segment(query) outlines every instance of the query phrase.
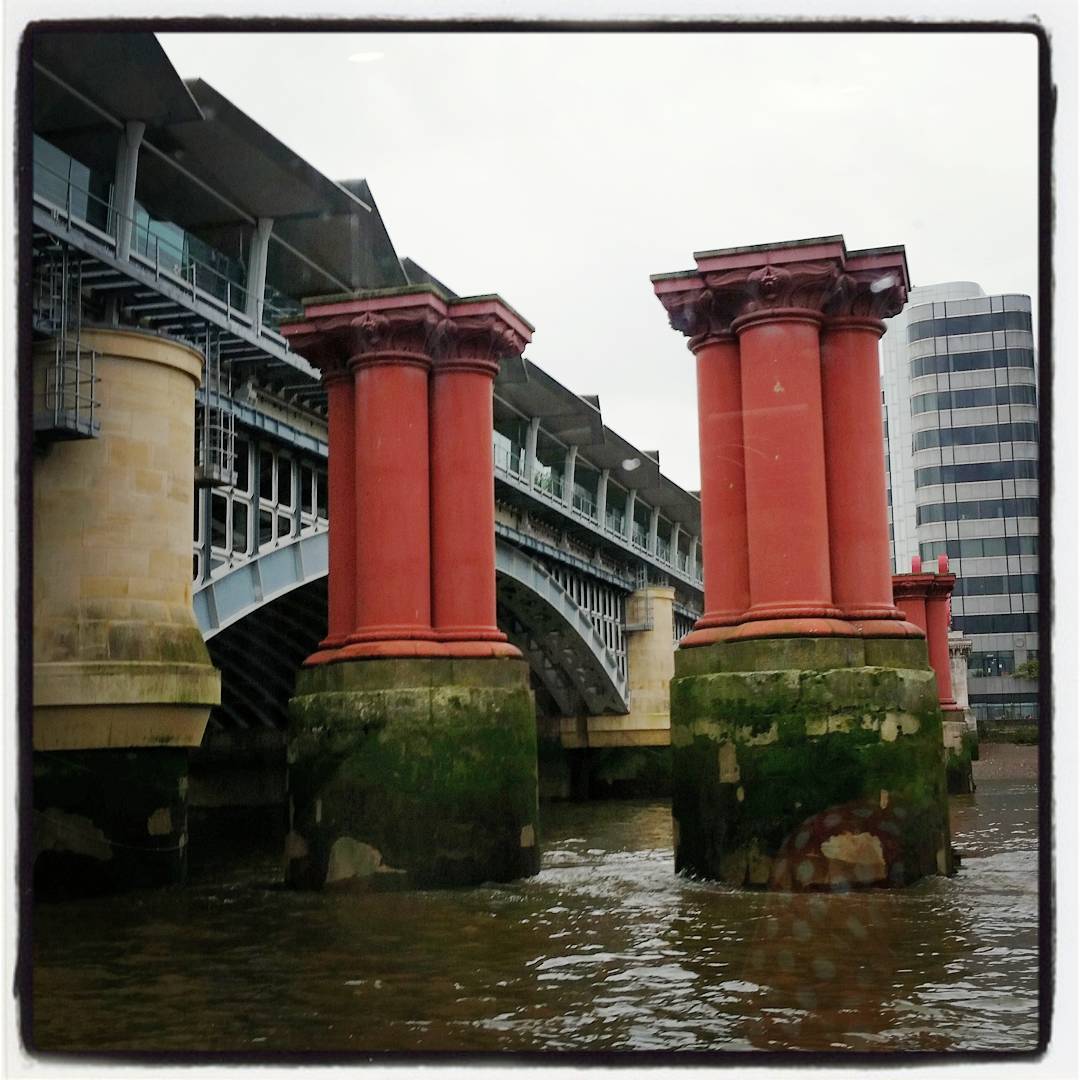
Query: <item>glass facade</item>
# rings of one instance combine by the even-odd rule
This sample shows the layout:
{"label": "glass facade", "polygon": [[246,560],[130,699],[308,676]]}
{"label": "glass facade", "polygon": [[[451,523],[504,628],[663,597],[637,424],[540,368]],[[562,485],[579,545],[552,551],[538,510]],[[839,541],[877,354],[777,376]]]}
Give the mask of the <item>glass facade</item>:
{"label": "glass facade", "polygon": [[[199,289],[241,311],[246,305],[246,261],[242,252],[229,256],[173,222],[156,219],[136,200],[131,236],[131,250],[167,272],[186,281],[194,281]],[[36,134],[33,138],[33,190],[35,194],[105,235],[115,235],[117,216],[113,207],[115,195],[113,177],[93,170]],[[267,285],[265,322],[273,324],[302,310],[297,302]]]}
{"label": "glass facade", "polygon": [[1038,443],[1038,427],[1036,423],[1017,422],[1013,423],[989,424],[966,427],[933,428],[916,432],[913,441],[913,450],[917,451],[942,447],[996,444],[1004,442],[1025,442]]}
{"label": "glass facade", "polygon": [[1017,348],[985,351],[976,351],[924,356],[915,359],[910,362],[911,377],[916,378],[930,374],[957,373],[970,371],[1006,369],[1012,367],[1033,369],[1035,365],[1033,349],[1022,349]]}
{"label": "glass facade", "polygon": [[915,487],[992,480],[1037,479],[1038,473],[1037,461],[1030,459],[1011,460],[931,466],[915,470]]}
{"label": "glass facade", "polygon": [[84,221],[102,232],[106,232],[110,225],[109,214],[114,178],[91,169],[34,133],[33,138],[33,192],[48,200],[55,206],[66,211],[70,207],[72,216]]}
{"label": "glass facade", "polygon": [[988,500],[927,504],[917,507],[916,524],[948,521],[995,519],[1022,516],[1033,517],[1038,515],[1038,498],[1022,499]]}
{"label": "glass facade", "polygon": [[952,599],[952,627],[974,640],[969,662],[969,705],[978,719],[1037,717],[1037,684],[1014,674],[1037,651],[1039,566],[1038,561],[1038,388],[1030,299],[1022,294],[989,296],[969,281],[912,289],[907,308],[888,323],[881,347],[882,377],[887,423],[885,446],[889,468],[894,571],[909,572],[911,556],[917,553],[928,563],[945,553],[958,580]]}
{"label": "glass facade", "polygon": [[943,318],[932,318],[910,323],[908,327],[908,341],[912,343],[928,338],[939,337],[953,337],[997,330],[1025,330],[1030,332],[1032,328],[1030,311],[1007,310],[982,314],[950,316]]}

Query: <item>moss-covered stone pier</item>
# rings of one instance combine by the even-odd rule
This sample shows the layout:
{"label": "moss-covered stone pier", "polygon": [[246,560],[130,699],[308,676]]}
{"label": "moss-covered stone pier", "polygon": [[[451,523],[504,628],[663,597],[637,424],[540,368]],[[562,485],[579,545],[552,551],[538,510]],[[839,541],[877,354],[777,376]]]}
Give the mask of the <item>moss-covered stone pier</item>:
{"label": "moss-covered stone pier", "polygon": [[[790,638],[716,645],[677,651],[672,693],[673,813],[676,869],[736,885],[813,887],[908,883],[926,874],[951,872],[940,712],[935,677],[926,660],[925,643],[918,639]],[[807,821],[830,809],[844,825],[844,842],[797,843]],[[888,812],[887,821],[871,821],[867,808]],[[851,817],[868,819],[852,832]]]}
{"label": "moss-covered stone pier", "polygon": [[287,882],[294,887],[312,888],[345,883],[373,888],[450,886],[509,880],[536,873],[539,867],[536,724],[526,661],[511,659],[387,659],[322,665],[302,670],[291,706],[289,765],[290,828],[286,845]]}

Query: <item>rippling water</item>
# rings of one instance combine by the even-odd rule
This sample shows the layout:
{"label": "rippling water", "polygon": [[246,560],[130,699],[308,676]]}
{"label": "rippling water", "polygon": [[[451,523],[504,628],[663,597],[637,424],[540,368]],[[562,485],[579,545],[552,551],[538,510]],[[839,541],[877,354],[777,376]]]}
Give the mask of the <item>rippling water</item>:
{"label": "rippling water", "polygon": [[180,889],[95,900],[38,905],[35,914],[35,1041],[38,1049],[276,1051],[475,1050],[1031,1049],[1037,1037],[1037,795],[1033,781],[985,780],[976,795],[953,799],[954,844],[966,857],[956,878],[929,880],[905,891],[795,896],[742,892],[673,875],[669,807],[664,801],[545,805],[543,871],[533,879],[506,886],[399,894],[295,893],[275,887],[275,860],[253,859]]}

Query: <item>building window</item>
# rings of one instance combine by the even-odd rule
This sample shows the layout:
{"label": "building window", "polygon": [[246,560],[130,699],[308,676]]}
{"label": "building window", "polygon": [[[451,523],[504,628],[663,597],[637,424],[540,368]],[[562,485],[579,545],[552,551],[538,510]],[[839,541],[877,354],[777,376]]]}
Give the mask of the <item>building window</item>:
{"label": "building window", "polygon": [[933,560],[944,553],[951,559],[994,557],[1010,555],[1038,555],[1038,537],[1027,535],[1014,537],[996,537],[926,542],[920,544],[920,557],[924,560]]}
{"label": "building window", "polygon": [[965,501],[949,503],[937,503],[916,507],[916,525],[947,521],[990,519],[1025,516],[1038,517],[1038,498],[1021,498],[1017,499]]}
{"label": "building window", "polygon": [[967,372],[965,371],[999,369],[1011,367],[1033,369],[1035,365],[1033,349],[1004,349],[1000,350],[976,351],[946,354],[939,354],[913,359],[910,364],[911,378],[933,374]]}
{"label": "building window", "polygon": [[984,314],[957,316],[924,320],[910,324],[908,328],[908,341],[912,343],[932,337],[942,337],[993,331],[998,330],[1025,330],[1030,332],[1032,328],[1030,313],[1016,310]]}
{"label": "building window", "polygon": [[952,595],[959,596],[978,596],[1033,593],[1038,593],[1038,574],[1019,574],[1015,575],[983,576],[958,578]]}
{"label": "building window", "polygon": [[1036,404],[1036,387],[1030,384],[1019,384],[928,393],[917,395],[911,400],[911,413],[917,415],[929,411],[1012,404]]}
{"label": "building window", "polygon": [[915,487],[919,488],[941,484],[1018,479],[1038,479],[1038,462],[1033,459],[1012,460],[931,466],[915,470]]}
{"label": "building window", "polygon": [[913,433],[913,451],[917,452],[922,450],[940,447],[996,443],[1009,441],[1030,442],[1038,442],[1038,424],[1031,422],[1017,422],[1013,423],[989,424],[966,427],[936,428]]}
{"label": "building window", "polygon": [[1010,650],[1006,651],[970,652],[968,659],[968,673],[976,677],[994,677],[1013,674],[1015,668],[1014,653]]}
{"label": "building window", "polygon": [[963,616],[957,615],[952,616],[952,628],[961,631],[968,636],[1002,633],[1036,633],[1038,617],[1036,613],[1005,613],[999,614]]}

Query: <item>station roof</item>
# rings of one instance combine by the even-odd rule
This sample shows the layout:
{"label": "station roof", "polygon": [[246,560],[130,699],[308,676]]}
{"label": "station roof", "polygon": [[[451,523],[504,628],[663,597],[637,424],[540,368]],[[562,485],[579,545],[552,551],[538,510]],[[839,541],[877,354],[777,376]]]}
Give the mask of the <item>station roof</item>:
{"label": "station roof", "polygon": [[[398,259],[366,179],[333,182],[201,79],[182,80],[153,34],[99,29],[84,31],[33,30],[33,131],[98,173],[113,177],[120,133],[126,120],[147,124],[138,167],[137,199],[152,216],[182,227],[225,253],[245,250],[247,232],[260,216],[274,219],[266,279],[293,298],[431,283],[452,298],[457,295],[412,259]],[[526,358],[504,361],[495,388],[495,417],[539,417],[544,432],[565,445],[579,445],[582,459],[626,488],[634,488],[670,520],[697,525],[701,502],[661,473],[658,453],[639,450],[604,424],[598,398],[578,395]],[[322,388],[315,382],[287,387],[310,405],[322,399]]]}
{"label": "station roof", "polygon": [[95,30],[93,48],[87,48],[87,32],[34,31],[34,66],[34,131],[97,172],[113,176],[119,132],[125,120],[143,120],[147,125],[139,161],[137,198],[151,215],[182,227],[225,253],[245,250],[246,234],[260,216],[274,219],[267,275],[274,287],[293,297],[351,289],[393,287],[407,279],[365,180],[341,183],[329,179],[200,78],[182,81],[153,34]]}
{"label": "station roof", "polygon": [[649,505],[658,507],[666,518],[696,527],[700,519],[700,500],[660,472],[659,452],[641,450],[604,424],[598,398],[576,394],[530,360],[524,359],[519,367],[503,367],[495,384],[495,419],[527,419],[538,416],[542,431],[566,445],[578,445],[581,459],[598,470],[608,469],[612,479],[624,488],[635,488]]}

